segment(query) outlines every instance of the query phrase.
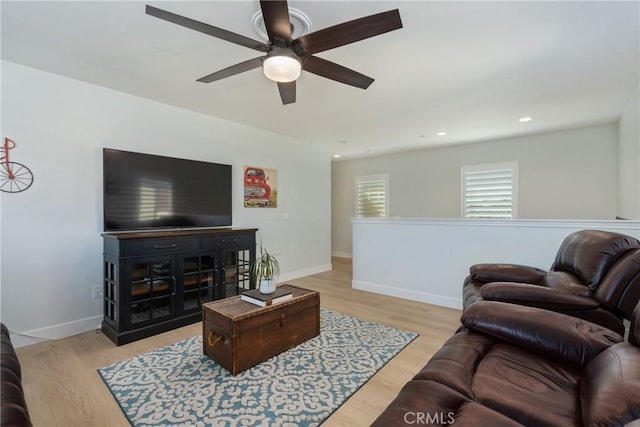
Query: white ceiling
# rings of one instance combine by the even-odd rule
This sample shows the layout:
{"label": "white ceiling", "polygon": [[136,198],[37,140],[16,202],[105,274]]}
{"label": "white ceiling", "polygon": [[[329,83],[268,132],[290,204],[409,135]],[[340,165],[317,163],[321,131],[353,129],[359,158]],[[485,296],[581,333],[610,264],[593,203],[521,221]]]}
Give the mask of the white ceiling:
{"label": "white ceiling", "polygon": [[[259,55],[260,53],[145,15],[145,2],[43,1],[2,1],[2,59],[225,119],[332,147],[332,152],[347,158],[453,143],[471,142],[616,121],[639,81],[639,2],[560,2],[290,1],[289,5],[304,12],[312,21],[312,31],[378,12],[399,8],[404,28],[317,55],[375,78],[375,82],[365,91],[303,72],[297,84],[297,103],[282,106],[276,86],[257,69],[210,84],[195,82],[202,76]],[[166,2],[149,0],[148,4],[256,39],[250,20],[259,9],[259,1]],[[534,120],[525,124],[517,121],[520,116],[534,116]],[[447,136],[435,135],[446,130]]]}

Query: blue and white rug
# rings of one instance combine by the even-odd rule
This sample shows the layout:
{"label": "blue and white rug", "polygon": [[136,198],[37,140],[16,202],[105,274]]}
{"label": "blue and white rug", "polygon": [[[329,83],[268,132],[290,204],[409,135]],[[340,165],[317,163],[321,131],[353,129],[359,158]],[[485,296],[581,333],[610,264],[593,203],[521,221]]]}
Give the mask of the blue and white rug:
{"label": "blue and white rug", "polygon": [[235,376],[202,353],[202,336],[197,336],[115,364],[98,370],[129,421],[134,426],[299,426],[317,426],[328,417],[381,368],[417,336],[413,333],[321,309],[321,335]]}

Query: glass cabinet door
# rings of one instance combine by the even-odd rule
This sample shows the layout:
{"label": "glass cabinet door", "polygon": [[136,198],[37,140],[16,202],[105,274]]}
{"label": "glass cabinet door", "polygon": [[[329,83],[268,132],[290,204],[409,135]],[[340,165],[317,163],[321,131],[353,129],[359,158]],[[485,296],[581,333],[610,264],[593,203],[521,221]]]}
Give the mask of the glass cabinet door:
{"label": "glass cabinet door", "polygon": [[241,250],[227,251],[223,252],[222,263],[222,289],[223,293],[222,298],[228,297],[241,294],[243,291],[251,289],[250,268],[251,257],[250,250]]}
{"label": "glass cabinet door", "polygon": [[183,290],[182,297],[179,302],[182,312],[193,312],[201,310],[201,304],[211,301],[218,298],[215,280],[216,268],[216,260],[214,254],[207,254],[203,255],[194,255],[183,258]]}
{"label": "glass cabinet door", "polygon": [[132,326],[140,326],[146,323],[154,323],[163,318],[170,318],[174,316],[175,306],[174,302],[176,282],[175,273],[175,261],[174,257],[162,258],[149,258],[138,261],[127,261],[127,268],[130,268],[129,277],[131,278],[130,313],[129,321]]}

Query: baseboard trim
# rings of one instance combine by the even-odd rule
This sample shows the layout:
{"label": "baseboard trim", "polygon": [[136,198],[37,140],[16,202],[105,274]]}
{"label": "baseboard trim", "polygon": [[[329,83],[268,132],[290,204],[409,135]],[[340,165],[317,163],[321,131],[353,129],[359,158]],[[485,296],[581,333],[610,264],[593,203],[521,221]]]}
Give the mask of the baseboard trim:
{"label": "baseboard trim", "polygon": [[332,270],[332,264],[326,264],[322,265],[304,269],[295,271],[283,274],[282,274],[278,280],[281,283],[285,281],[292,280],[302,277],[325,272]]}
{"label": "baseboard trim", "polygon": [[18,348],[42,342],[53,340],[58,340],[84,332],[98,329],[104,317],[100,315],[47,327],[24,332],[18,332],[10,329],[10,337],[14,347]]}
{"label": "baseboard trim", "polygon": [[350,259],[352,258],[352,253],[343,252],[333,251],[331,254],[332,257],[351,258]]}
{"label": "baseboard trim", "polygon": [[[91,330],[95,330],[99,328],[103,319],[101,315],[42,328],[29,331],[21,332],[10,330],[10,337],[14,347],[18,348],[42,342],[61,339]],[[287,281],[332,270],[332,264],[325,264],[317,266],[282,274],[279,279],[281,283]]]}
{"label": "baseboard trim", "polygon": [[352,280],[352,288],[358,290],[381,294],[389,296],[412,300],[455,309],[462,309],[462,300],[460,299],[442,296],[428,293],[393,287],[367,282]]}

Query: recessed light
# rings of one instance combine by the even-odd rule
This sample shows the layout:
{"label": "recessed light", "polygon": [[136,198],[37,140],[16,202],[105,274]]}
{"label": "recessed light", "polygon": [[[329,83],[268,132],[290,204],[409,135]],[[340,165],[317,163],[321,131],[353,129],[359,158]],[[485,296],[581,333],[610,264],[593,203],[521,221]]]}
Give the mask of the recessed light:
{"label": "recessed light", "polygon": [[338,154],[336,154],[332,156],[334,157],[332,158],[338,158],[342,157]]}
{"label": "recessed light", "polygon": [[440,132],[439,132],[435,135],[440,136],[446,136],[447,134],[447,132],[442,131]]}
{"label": "recessed light", "polygon": [[533,120],[533,118],[529,116],[527,116],[519,118],[519,122],[528,122]]}

